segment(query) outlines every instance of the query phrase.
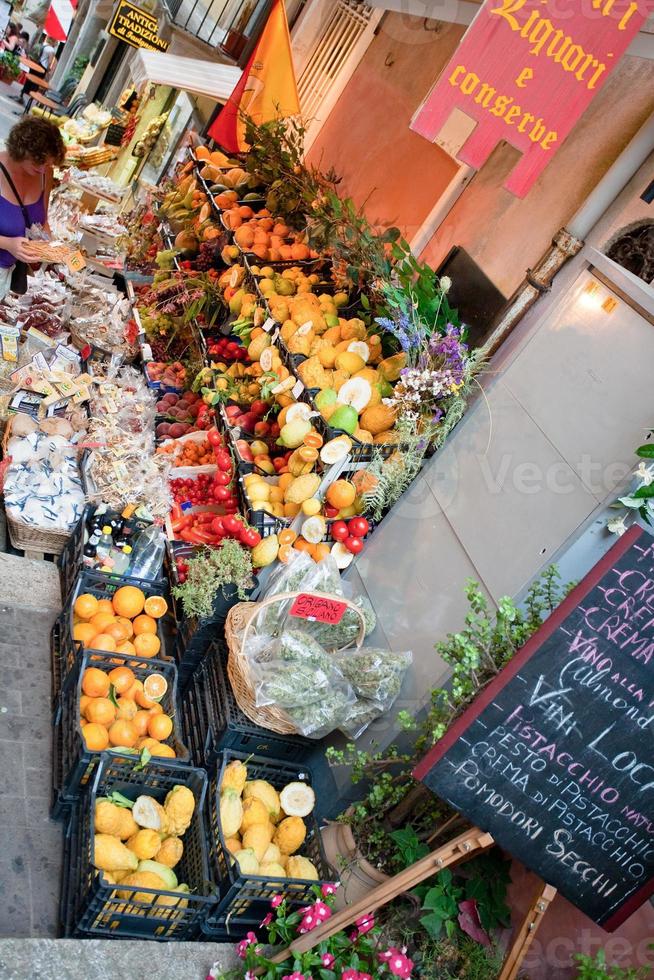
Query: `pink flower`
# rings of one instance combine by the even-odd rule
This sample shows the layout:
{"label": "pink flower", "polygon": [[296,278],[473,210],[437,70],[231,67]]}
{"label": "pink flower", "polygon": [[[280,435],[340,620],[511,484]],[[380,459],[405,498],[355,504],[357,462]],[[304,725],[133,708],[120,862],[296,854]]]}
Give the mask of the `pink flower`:
{"label": "pink flower", "polygon": [[358,980],[372,980],[372,976],[369,974],[361,972],[359,972],[358,976]]}
{"label": "pink flower", "polygon": [[335,894],[340,883],[324,883],[321,888],[322,895],[325,897]]}
{"label": "pink flower", "polygon": [[300,923],[299,932],[303,934],[312,930],[331,917],[332,913],[332,909],[322,901],[317,901],[314,905],[305,907],[300,910],[303,917]]}
{"label": "pink flower", "polygon": [[244,980],[257,980],[256,974],[253,971],[247,970],[244,976]]}
{"label": "pink flower", "polygon": [[319,921],[325,921],[331,917],[332,913],[332,909],[322,901],[317,901],[314,905],[312,910],[314,915],[317,917]]}
{"label": "pink flower", "polygon": [[274,896],[271,902],[272,909],[277,909],[281,905],[285,898],[279,894]]}
{"label": "pink flower", "polygon": [[390,972],[404,980],[409,980],[413,966],[413,961],[405,955],[406,949],[400,950],[394,947],[392,947],[384,953],[379,954],[379,960],[388,964]]}
{"label": "pink flower", "polygon": [[306,980],[303,974],[295,970],[292,974],[286,975],[281,980]]}
{"label": "pink flower", "polygon": [[261,928],[266,927],[272,922],[273,918],[273,916],[271,912],[264,917],[265,918],[261,921],[260,926]]}
{"label": "pink flower", "polygon": [[323,967],[327,968],[331,967],[335,960],[334,954],[329,953],[325,953],[321,958],[321,962]]}
{"label": "pink flower", "polygon": [[374,915],[375,914],[371,913],[368,915],[364,915],[355,921],[355,925],[358,931],[359,935],[363,935],[373,929],[375,924]]}
{"label": "pink flower", "polygon": [[357,970],[351,968],[342,972],[341,976],[341,980],[359,980],[359,974]]}
{"label": "pink flower", "polygon": [[256,934],[252,932],[248,932],[245,939],[240,942],[237,947],[237,954],[241,959],[245,959],[248,946],[252,944],[256,944],[257,940]]}

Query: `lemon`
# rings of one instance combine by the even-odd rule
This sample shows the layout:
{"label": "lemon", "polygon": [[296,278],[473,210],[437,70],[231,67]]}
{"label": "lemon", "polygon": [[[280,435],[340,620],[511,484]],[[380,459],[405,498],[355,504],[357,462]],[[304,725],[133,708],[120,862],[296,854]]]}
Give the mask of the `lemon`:
{"label": "lemon", "polygon": [[308,516],[313,516],[319,514],[321,510],[321,502],[316,498],[309,498],[302,503],[301,507],[302,513]]}
{"label": "lemon", "polygon": [[302,524],[302,536],[311,544],[319,544],[326,535],[327,527],[325,518],[321,516],[311,516]]}
{"label": "lemon", "polygon": [[315,805],[315,794],[311,787],[302,782],[291,782],[280,792],[280,802],[283,809],[287,816],[306,817],[311,813]]}

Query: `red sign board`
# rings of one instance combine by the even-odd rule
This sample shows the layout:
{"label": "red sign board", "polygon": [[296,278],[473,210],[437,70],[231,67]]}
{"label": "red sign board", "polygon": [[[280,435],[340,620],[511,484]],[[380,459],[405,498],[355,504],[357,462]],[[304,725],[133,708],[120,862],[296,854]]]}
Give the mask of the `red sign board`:
{"label": "red sign board", "polygon": [[301,594],[294,601],[290,611],[291,616],[335,625],[340,622],[347,607],[347,603],[319,595],[311,594]]}
{"label": "red sign board", "polygon": [[654,11],[654,0],[486,0],[454,54],[412,121],[411,129],[433,142],[455,108],[460,110],[477,123],[456,157],[475,170],[480,168],[500,141],[506,141],[523,153],[504,186],[520,198],[525,195],[606,81],[647,17]]}

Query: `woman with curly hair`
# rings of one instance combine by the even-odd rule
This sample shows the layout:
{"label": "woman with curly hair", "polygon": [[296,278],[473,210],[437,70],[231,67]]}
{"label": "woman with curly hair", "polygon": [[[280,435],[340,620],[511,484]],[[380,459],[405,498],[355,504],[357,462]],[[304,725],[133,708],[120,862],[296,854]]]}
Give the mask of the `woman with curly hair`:
{"label": "woman with curly hair", "polygon": [[12,270],[17,261],[29,263],[35,261],[26,232],[33,223],[47,228],[47,214],[52,182],[53,167],[64,163],[65,147],[58,128],[46,120],[27,116],[13,127],[7,139],[6,150],[0,153],[0,300],[10,289]]}

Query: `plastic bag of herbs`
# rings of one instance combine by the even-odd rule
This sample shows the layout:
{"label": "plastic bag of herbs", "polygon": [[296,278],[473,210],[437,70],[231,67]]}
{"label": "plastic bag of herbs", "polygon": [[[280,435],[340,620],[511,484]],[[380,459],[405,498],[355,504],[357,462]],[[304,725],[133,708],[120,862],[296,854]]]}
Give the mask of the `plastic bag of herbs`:
{"label": "plastic bag of herbs", "polygon": [[247,641],[245,652],[248,658],[255,696],[255,703],[259,706],[273,705],[283,710],[301,735],[318,739],[346,723],[356,701],[354,690],[329,653],[318,643],[302,631],[287,629],[279,636],[251,636]]}
{"label": "plastic bag of herbs", "polygon": [[333,660],[350,683],[356,695],[356,700],[345,723],[340,726],[341,731],[354,740],[360,736],[370,723],[388,711],[399,695],[405,675],[412,662],[412,653],[408,651],[395,652],[390,650],[374,648],[362,648],[358,650],[346,651],[333,654]]}
{"label": "plastic bag of herbs", "polygon": [[[288,592],[320,592],[340,597],[353,590],[345,588],[335,559],[329,556],[317,563],[305,552],[297,552],[297,556],[287,565],[282,565],[273,572],[259,600]],[[259,633],[279,634],[289,628],[302,630],[327,649],[335,650],[355,642],[359,631],[360,618],[354,610],[348,608],[337,625],[298,619],[289,615],[292,599],[265,607],[256,617],[256,628]],[[372,605],[365,596],[348,596],[361,611],[365,622],[365,635],[369,636],[376,626],[376,618]]]}

